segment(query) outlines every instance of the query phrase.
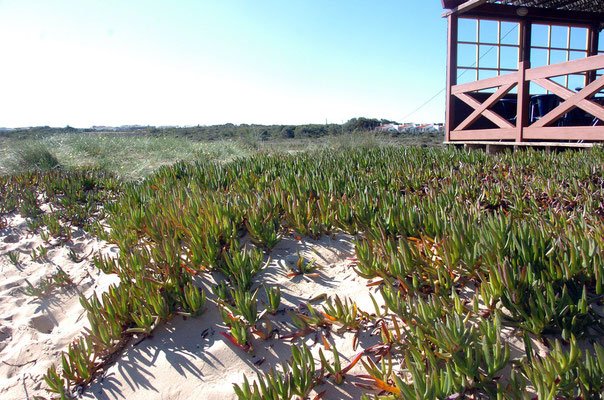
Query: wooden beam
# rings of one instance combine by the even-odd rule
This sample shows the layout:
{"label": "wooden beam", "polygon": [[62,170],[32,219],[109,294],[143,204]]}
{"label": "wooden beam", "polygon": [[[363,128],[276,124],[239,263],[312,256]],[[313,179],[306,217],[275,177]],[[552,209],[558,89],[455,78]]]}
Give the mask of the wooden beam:
{"label": "wooden beam", "polygon": [[599,145],[598,144],[590,143],[582,143],[560,142],[523,142],[523,143],[499,141],[486,141],[466,140],[460,141],[444,142],[443,145],[453,145],[457,146],[462,145],[471,145],[484,146],[488,145],[505,146],[514,148],[523,147],[549,147],[572,148],[577,148],[581,149],[586,148],[591,148]]}
{"label": "wooden beam", "polygon": [[512,128],[513,129],[488,129],[474,130],[452,131],[450,141],[464,140],[511,140],[515,139],[516,129]]}
{"label": "wooden beam", "polygon": [[[511,83],[503,86],[494,93],[483,103],[470,114],[455,130],[463,130],[467,128],[477,120],[484,114],[490,113],[492,117],[498,115],[488,109],[507,94],[515,85],[515,83]],[[493,118],[495,119],[488,118],[501,128],[514,128],[513,124],[502,118]]]}
{"label": "wooden beam", "polygon": [[547,78],[555,76],[574,74],[604,68],[604,54],[601,54],[590,57],[554,64],[533,68],[526,71],[526,80],[535,80],[541,78]]}
{"label": "wooden beam", "polygon": [[[600,26],[595,24],[589,27],[588,34],[588,42],[587,44],[588,56],[594,56],[598,54],[599,42],[599,36]],[[592,82],[596,79],[596,70],[590,71],[586,74],[586,80],[585,84],[586,86]]]}
{"label": "wooden beam", "polygon": [[446,105],[445,128],[445,140],[449,140],[449,133],[454,129],[455,117],[455,101],[452,95],[452,88],[457,84],[457,59],[458,23],[458,19],[456,15],[452,15],[448,17],[447,71],[446,82]]}
{"label": "wooden beam", "polygon": [[523,20],[519,22],[519,42],[520,46],[519,51],[520,52],[518,61],[530,62],[531,55],[532,25],[532,20]]}
{"label": "wooden beam", "polygon": [[[604,76],[602,76],[578,92],[574,93],[563,102],[533,124],[530,126],[535,128],[544,127],[555,121],[574,108],[577,107],[584,108],[580,105],[588,97],[590,97],[604,88]],[[591,113],[595,113],[598,118],[604,117],[604,110],[601,106],[594,103],[594,107],[586,106],[592,111],[584,110]],[[534,81],[539,84],[547,84],[542,81],[538,81]],[[561,97],[565,94],[563,91],[561,95],[555,92],[554,93]],[[558,89],[554,86],[550,85],[551,88]]]}
{"label": "wooden beam", "polygon": [[[510,129],[515,127],[511,123],[503,118],[498,114],[485,108],[479,116],[481,115],[485,117],[501,128]],[[475,109],[479,109],[482,104],[472,97],[467,94],[457,94],[456,96],[469,105]],[[459,127],[455,130],[462,130]]]}
{"label": "wooden beam", "polygon": [[604,141],[604,126],[570,126],[568,127],[542,127],[538,128],[532,127],[528,127],[524,129],[524,139],[545,140],[577,140],[600,141]]}
{"label": "wooden beam", "polygon": [[466,0],[441,0],[442,5],[443,9],[452,9],[458,6],[464,2]]}
{"label": "wooden beam", "polygon": [[[565,100],[568,100],[574,97],[577,93],[561,85],[546,78],[543,78],[532,81]],[[601,105],[585,98],[576,102],[576,106],[582,109],[600,120],[604,121],[604,107]]]}
{"label": "wooden beam", "polygon": [[456,95],[457,94],[464,93],[486,89],[497,87],[508,84],[518,82],[518,72],[514,72],[507,74],[503,75],[484,79],[478,81],[465,83],[463,84],[457,85],[452,88],[452,93]]}
{"label": "wooden beam", "polygon": [[486,3],[487,3],[488,0],[469,0],[460,4],[456,7],[442,14],[442,17],[447,17],[450,15],[457,13],[457,14],[461,14],[469,11]]}

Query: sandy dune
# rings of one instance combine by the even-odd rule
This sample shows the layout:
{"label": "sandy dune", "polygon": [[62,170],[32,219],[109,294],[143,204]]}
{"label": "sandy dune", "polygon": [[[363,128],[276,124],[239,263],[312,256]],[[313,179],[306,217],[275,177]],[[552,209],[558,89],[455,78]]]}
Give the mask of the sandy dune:
{"label": "sandy dune", "polygon": [[[252,382],[258,371],[266,371],[291,357],[291,340],[278,337],[297,330],[291,326],[291,317],[285,311],[270,317],[273,327],[280,330],[276,338],[266,341],[255,338],[253,342],[254,354],[250,355],[228,342],[219,332],[226,331],[216,306],[209,300],[205,312],[201,317],[185,319],[177,317],[155,331],[152,336],[137,344],[131,344],[115,362],[85,391],[84,398],[109,399],[232,399],[236,397],[231,384],[242,382],[245,373]],[[260,283],[281,286],[283,309],[290,309],[323,293],[332,296],[349,297],[357,302],[359,308],[373,313],[374,307],[368,294],[367,281],[358,277],[351,267],[350,257],[355,254],[350,236],[339,234],[316,241],[308,239],[297,240],[292,236],[286,236],[272,252],[270,265],[255,277],[253,289]],[[378,343],[378,336],[374,336],[367,330],[360,335],[358,349],[352,348],[354,334],[350,332],[340,334],[332,333],[330,339],[335,343],[345,365],[362,349]],[[288,267],[298,259],[297,251],[307,259],[314,259],[326,268],[321,269],[317,277],[285,277],[290,271]],[[360,397],[360,392],[352,383],[352,378],[348,378],[340,387],[330,384],[317,386],[315,393],[327,390],[324,399],[355,399]],[[300,345],[304,342],[311,348],[319,365],[318,349],[322,346],[318,335],[312,334],[294,342]],[[207,274],[196,279],[198,284],[205,287],[211,300],[210,285],[214,284],[218,274],[213,277]],[[357,373],[364,371],[359,363],[352,372]],[[264,289],[260,290],[259,299],[264,300]],[[324,351],[327,357],[331,358],[331,352]]]}
{"label": "sandy dune", "polygon": [[[219,273],[208,273],[195,276],[194,282],[206,291],[208,298],[205,312],[197,318],[176,317],[158,327],[149,338],[135,338],[98,373],[96,379],[78,396],[87,399],[133,400],[168,399],[236,399],[232,384],[242,384],[244,373],[252,383],[258,373],[278,368],[291,357],[292,339],[281,337],[298,331],[287,311],[298,311],[300,306],[312,300],[313,307],[320,312],[324,296],[348,298],[356,302],[361,311],[375,313],[371,293],[381,308],[383,301],[375,286],[371,286],[353,270],[354,245],[352,236],[340,233],[314,240],[288,233],[273,250],[267,268],[255,276],[252,290],[264,285],[281,287],[281,308],[276,315],[267,315],[275,334],[268,341],[255,337],[252,341],[254,349],[251,355],[236,347],[219,333],[227,331],[214,300],[211,288],[225,277]],[[106,275],[94,267],[90,257],[75,263],[69,255],[70,249],[82,256],[98,251],[115,256],[119,250],[75,228],[71,240],[63,245],[50,241],[47,258],[33,262],[30,251],[44,244],[39,235],[28,234],[26,221],[17,214],[10,214],[7,228],[0,233],[0,397],[7,400],[32,398],[36,395],[48,397],[42,377],[50,365],[59,363],[61,354],[89,323],[79,302],[79,294],[87,296],[104,291],[112,284],[119,284],[117,277]],[[318,369],[320,364],[318,350],[324,347],[320,332],[338,349],[344,367],[361,351],[381,342],[378,326],[368,322],[359,333],[356,347],[353,332],[337,332],[336,326],[309,334],[292,342],[298,345],[306,344],[312,351]],[[360,363],[352,369],[342,385],[322,384],[316,386],[312,396],[325,391],[323,399],[359,399],[362,392],[355,385],[356,375],[366,373]],[[40,297],[26,295],[21,290],[26,287],[26,279],[34,285],[56,271],[60,266],[74,282],[74,286],[57,288]],[[316,274],[287,277],[300,255],[323,266]],[[522,357],[525,349],[521,341],[506,327],[504,335],[510,345],[513,358]],[[8,252],[20,252],[20,264],[14,265],[9,259]],[[534,346],[544,356],[548,351],[535,341]],[[260,288],[258,299],[266,302],[264,289]],[[333,358],[331,351],[323,350],[329,360]],[[461,296],[471,298],[473,289]],[[401,360],[394,360],[396,369]]]}
{"label": "sandy dune", "polygon": [[[14,213],[7,217],[7,228],[0,231],[0,398],[7,400],[32,398],[36,395],[47,395],[42,377],[53,363],[60,361],[60,355],[89,323],[79,302],[79,294],[90,296],[94,291],[103,292],[110,284],[119,282],[116,276],[109,276],[94,268],[91,257],[75,263],[69,256],[69,251],[74,250],[80,258],[99,250],[113,254],[117,254],[117,247],[107,245],[78,228],[73,229],[72,240],[61,246],[54,240],[45,245],[39,234],[28,234],[26,220]],[[34,287],[43,278],[56,272],[58,267],[62,268],[75,284],[69,287],[59,287],[40,297],[26,295],[21,290],[27,287],[26,278]],[[40,246],[49,247],[48,254],[44,259],[33,261],[30,252]],[[9,259],[8,252],[18,252],[20,262],[15,266]]]}

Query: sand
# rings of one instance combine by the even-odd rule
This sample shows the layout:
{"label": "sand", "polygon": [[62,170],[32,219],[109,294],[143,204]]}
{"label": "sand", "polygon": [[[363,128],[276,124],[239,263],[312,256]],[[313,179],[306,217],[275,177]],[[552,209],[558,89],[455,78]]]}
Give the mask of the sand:
{"label": "sand", "polygon": [[[208,301],[205,313],[195,318],[176,317],[153,332],[152,336],[137,344],[130,344],[113,364],[107,368],[82,396],[87,399],[236,399],[232,383],[242,384],[244,373],[252,382],[258,372],[266,371],[291,358],[291,339],[281,339],[280,336],[297,331],[287,324],[292,322],[290,317],[285,311],[270,317],[273,327],[279,329],[279,334],[269,341],[253,338],[254,354],[249,354],[234,346],[218,332],[227,332],[214,302]],[[367,280],[360,278],[352,269],[354,250],[351,236],[342,233],[316,241],[305,238],[298,240],[295,235],[286,235],[270,254],[270,265],[254,278],[253,290],[261,283],[271,286],[279,285],[282,295],[282,309],[291,309],[321,294],[351,298],[356,301],[360,309],[372,313],[374,308],[368,293],[372,292],[377,300],[381,300],[375,289],[367,288]],[[358,349],[353,349],[353,332],[336,333],[334,328],[329,338],[337,347],[345,367],[362,349],[378,343],[379,334],[374,335],[369,328],[360,334]],[[342,385],[324,384],[315,388],[314,394],[327,390],[323,399],[358,399],[361,392],[353,383],[355,379],[350,375]],[[288,279],[289,267],[298,260],[297,251],[307,259],[314,259],[323,267],[316,277],[299,276]],[[293,342],[299,345],[306,343],[316,357],[317,369],[319,364],[318,349],[324,347],[318,335],[312,334]],[[196,283],[206,289],[209,299],[213,299],[209,287],[222,277],[218,274],[206,274],[196,277]],[[364,371],[360,363],[350,373],[354,375]],[[263,288],[258,299],[265,300]],[[330,360],[331,352],[324,352]],[[316,309],[322,309],[318,300]]]}
{"label": "sand", "polygon": [[[201,316],[193,318],[176,317],[156,329],[150,337],[133,341],[107,365],[81,394],[81,398],[112,399],[234,399],[233,383],[242,384],[244,373],[252,382],[258,373],[277,367],[291,357],[292,339],[280,337],[296,331],[286,310],[296,311],[296,307],[322,294],[332,298],[336,295],[356,301],[361,310],[373,313],[374,307],[368,294],[372,293],[381,305],[381,296],[353,271],[354,250],[353,237],[341,233],[315,240],[300,237],[292,233],[285,236],[271,253],[267,268],[255,276],[252,290],[262,285],[280,287],[282,296],[280,312],[268,317],[276,330],[271,340],[252,338],[254,350],[251,355],[236,347],[219,333],[228,331],[221,318],[210,288],[225,277],[218,273],[207,273],[195,277],[195,283],[206,290],[208,298],[206,310]],[[32,399],[36,396],[52,397],[45,389],[43,376],[51,365],[60,363],[61,352],[67,350],[70,343],[82,333],[88,322],[79,300],[80,294],[88,297],[95,292],[99,295],[112,284],[119,284],[118,276],[105,274],[93,266],[91,254],[99,251],[116,257],[119,250],[77,228],[73,228],[72,240],[61,244],[57,239],[44,243],[40,235],[27,232],[27,221],[16,213],[6,216],[7,228],[0,231],[0,396],[3,400]],[[353,348],[354,331],[337,333],[335,326],[326,338],[338,348],[344,367],[364,348],[378,343],[379,334],[373,327],[367,327],[359,334],[357,347]],[[354,375],[364,371],[360,362],[341,385],[323,384],[316,387],[314,394],[327,390],[324,398],[359,398],[361,392],[353,385]],[[35,286],[43,279],[56,272],[58,267],[62,268],[75,284],[65,287],[56,287],[44,295],[34,296],[23,293],[28,281]],[[298,254],[323,266],[314,276],[287,277],[298,258]],[[305,343],[310,347],[319,369],[318,349],[323,347],[319,334],[313,333],[292,342],[298,345]],[[40,246],[48,247],[48,254],[44,259],[32,260],[31,251]],[[19,263],[15,266],[8,257],[9,252],[19,252]],[[73,260],[68,254],[73,249],[82,260]],[[322,299],[311,303],[320,311]],[[258,299],[267,301],[262,287]],[[328,359],[332,358],[331,351],[324,351]]]}
{"label": "sand", "polygon": [[[73,228],[72,240],[62,245],[54,239],[45,244],[39,234],[28,233],[26,220],[14,212],[6,217],[7,228],[0,230],[0,397],[4,400],[30,399],[37,395],[48,395],[44,388],[43,376],[51,365],[60,361],[60,355],[81,332],[88,323],[85,313],[79,302],[79,295],[91,296],[93,292],[102,293],[113,283],[120,283],[116,276],[106,275],[94,267],[91,256],[83,260],[71,260],[68,251],[73,250],[81,257],[100,250],[109,254],[117,254],[118,248],[99,241],[79,228]],[[75,285],[57,288],[40,297],[26,295],[21,290],[27,287],[26,278],[34,287],[43,278],[56,272],[58,267],[63,268]],[[36,261],[32,260],[31,251],[40,246],[49,248],[47,257]],[[9,259],[8,252],[18,252],[20,262],[15,266]]]}
{"label": "sand", "polygon": [[[254,277],[252,291],[262,285],[280,286],[282,297],[280,312],[269,318],[276,333],[269,341],[254,337],[252,355],[236,347],[219,333],[228,331],[222,320],[210,288],[225,278],[219,273],[205,273],[194,277],[194,283],[205,289],[208,299],[205,311],[201,316],[193,318],[176,317],[161,325],[148,337],[135,338],[104,367],[78,397],[86,399],[126,399],[130,400],[171,399],[237,399],[232,384],[242,384],[244,373],[252,383],[257,373],[276,368],[291,358],[291,343],[309,345],[319,369],[318,350],[324,348],[320,334],[313,333],[293,341],[282,336],[298,331],[286,310],[295,311],[299,306],[320,296],[348,298],[356,302],[359,309],[372,314],[375,310],[370,294],[375,298],[379,307],[383,306],[383,300],[376,287],[357,275],[354,269],[354,237],[340,233],[314,240],[291,233],[286,235],[270,254],[269,266]],[[0,231],[0,399],[32,399],[34,395],[52,397],[44,389],[43,375],[51,364],[59,362],[61,353],[82,332],[88,321],[78,299],[81,293],[87,297],[95,291],[100,294],[113,283],[120,283],[115,275],[106,275],[95,268],[90,257],[77,263],[68,256],[71,248],[81,256],[98,251],[115,256],[119,250],[78,229],[74,230],[72,240],[61,246],[51,242],[46,260],[32,261],[30,251],[43,244],[40,235],[27,234],[25,219],[14,213],[7,218],[8,228]],[[337,332],[335,325],[326,338],[337,347],[344,367],[362,351],[381,342],[378,326],[368,322],[358,334],[358,346],[354,347],[355,332]],[[349,373],[341,385],[321,384],[315,388],[310,398],[324,391],[323,399],[359,399],[363,391],[353,384],[362,382],[356,375],[367,373],[359,362]],[[33,284],[55,271],[58,265],[76,282],[73,287],[59,288],[40,298],[25,295],[21,291],[27,279]],[[298,259],[298,254],[323,266],[315,276],[287,276]],[[507,327],[503,333],[511,348],[513,358],[522,357],[525,346]],[[21,252],[20,265],[13,265],[7,255],[8,250]],[[322,310],[320,298],[312,303],[317,310]],[[393,358],[395,371],[399,369],[401,360]],[[259,300],[267,301],[262,287],[259,292]],[[533,343],[542,355],[548,351]],[[332,352],[323,350],[328,359],[332,360]]]}

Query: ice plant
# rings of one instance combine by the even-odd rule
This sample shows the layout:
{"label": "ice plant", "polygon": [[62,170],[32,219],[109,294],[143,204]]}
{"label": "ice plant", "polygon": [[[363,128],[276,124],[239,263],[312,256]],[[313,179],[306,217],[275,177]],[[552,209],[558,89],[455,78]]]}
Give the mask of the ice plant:
{"label": "ice plant", "polygon": [[[332,152],[303,152],[294,155],[260,154],[226,163],[180,163],[162,168],[143,181],[128,185],[101,171],[58,170],[0,176],[0,222],[14,211],[27,219],[28,229],[41,235],[49,247],[66,240],[76,225],[119,247],[119,256],[94,256],[95,267],[119,277],[120,283],[98,298],[87,299],[84,305],[91,323],[86,335],[93,345],[94,361],[101,366],[134,335],[143,337],[172,316],[202,311],[203,293],[195,291],[192,275],[204,280],[208,274],[224,273],[226,279],[212,290],[229,331],[223,334],[245,349],[260,323],[269,328],[271,316],[260,317],[252,291],[265,256],[283,233],[317,238],[337,228],[355,236],[355,271],[381,292],[385,307],[374,302],[375,315],[361,313],[350,300],[332,298],[320,306],[289,310],[294,327],[281,338],[318,338],[339,326],[373,334],[378,343],[365,350],[363,361],[369,366],[366,384],[382,396],[400,398],[516,398],[526,395],[528,386],[536,388],[536,396],[590,398],[601,389],[600,349],[582,346],[589,355],[568,358],[566,349],[556,350],[555,341],[588,340],[602,335],[601,301],[604,271],[604,229],[601,198],[603,150],[557,154],[530,151],[493,155],[449,149],[398,148],[389,146]],[[296,362],[241,388],[245,398],[294,398],[308,395],[324,377],[322,371],[312,371]],[[541,360],[528,344],[520,357],[508,356],[508,345],[500,327],[545,343],[555,350]],[[55,369],[51,382],[58,396],[81,378]],[[316,272],[314,263],[299,257],[290,277]],[[277,312],[279,290],[267,290],[264,310]],[[388,368],[389,357],[403,369]],[[342,371],[329,359],[330,368]]]}
{"label": "ice plant", "polygon": [[252,346],[248,339],[248,330],[247,325],[236,318],[232,318],[230,325],[230,333],[220,332],[221,336],[222,335],[237,347],[247,352],[251,353],[253,350]]}
{"label": "ice plant", "polygon": [[338,385],[342,383],[345,376],[347,372],[351,370],[358,362],[361,358],[363,354],[362,352],[355,356],[350,364],[344,368],[341,367],[340,357],[335,344],[332,344],[331,347],[333,355],[333,365],[329,363],[323,353],[322,349],[319,349],[319,354],[322,366],[330,375],[334,377],[334,382]]}
{"label": "ice plant", "polygon": [[200,315],[203,311],[206,301],[206,297],[205,292],[201,289],[195,286],[189,282],[183,289],[183,293],[182,295],[183,299],[182,303],[185,309],[187,315],[196,316]]}
{"label": "ice plant", "polygon": [[308,261],[302,256],[297,251],[298,259],[294,268],[292,268],[292,273],[286,275],[286,277],[294,277],[299,275],[314,276],[319,276],[314,272],[324,267],[317,264],[316,260]]}
{"label": "ice plant", "polygon": [[280,304],[281,296],[281,292],[279,287],[277,286],[270,288],[265,285],[264,286],[267,299],[267,303],[263,303],[267,311],[271,314],[275,315],[277,312]]}
{"label": "ice plant", "polygon": [[328,298],[325,305],[323,307],[323,311],[322,313],[328,320],[341,326],[343,330],[358,330],[361,326],[361,318],[356,303],[347,299],[343,301],[336,294],[334,301]]}
{"label": "ice plant", "polygon": [[44,376],[44,380],[48,387],[48,391],[59,395],[60,400],[72,400],[73,398],[69,392],[66,380],[57,372],[55,365],[52,365]]}
{"label": "ice plant", "polygon": [[12,265],[19,266],[20,264],[20,253],[17,251],[10,251],[6,254],[8,254],[9,260],[14,264]]}
{"label": "ice plant", "polygon": [[278,212],[271,210],[271,206],[265,202],[261,202],[260,207],[250,210],[246,223],[246,227],[250,235],[253,242],[269,251],[277,245],[283,236],[279,233],[280,223],[280,218]]}

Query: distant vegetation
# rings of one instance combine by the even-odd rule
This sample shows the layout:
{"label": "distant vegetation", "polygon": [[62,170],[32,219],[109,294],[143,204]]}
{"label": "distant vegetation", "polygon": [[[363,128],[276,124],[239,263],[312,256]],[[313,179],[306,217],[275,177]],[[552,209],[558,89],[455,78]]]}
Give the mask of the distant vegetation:
{"label": "distant vegetation", "polygon": [[316,124],[294,125],[267,125],[229,124],[205,126],[181,127],[128,126],[103,129],[99,127],[84,129],[79,129],[68,126],[61,128],[50,127],[46,126],[0,131],[0,137],[26,137],[30,135],[84,132],[115,131],[115,132],[146,133],[154,135],[170,135],[185,136],[197,140],[233,139],[251,137],[262,140],[275,139],[312,138],[371,131],[381,125],[396,122],[384,119],[371,119],[362,117],[351,119],[343,124]]}
{"label": "distant vegetation", "polygon": [[161,166],[170,165],[178,161],[214,160],[223,162],[260,152],[267,153],[283,152],[292,153],[307,152],[321,149],[374,148],[391,145],[440,146],[443,141],[442,133],[419,133],[375,132],[373,128],[393,121],[362,118],[354,118],[343,124],[273,125],[239,125],[229,124],[212,126],[174,127],[129,126],[114,128],[77,129],[72,127],[56,128],[44,126],[0,131],[0,174],[30,171],[46,171],[59,168],[94,168],[113,173],[128,179],[137,179],[147,176]]}

